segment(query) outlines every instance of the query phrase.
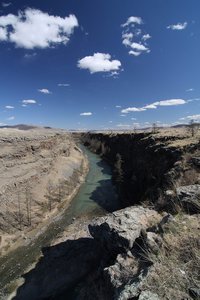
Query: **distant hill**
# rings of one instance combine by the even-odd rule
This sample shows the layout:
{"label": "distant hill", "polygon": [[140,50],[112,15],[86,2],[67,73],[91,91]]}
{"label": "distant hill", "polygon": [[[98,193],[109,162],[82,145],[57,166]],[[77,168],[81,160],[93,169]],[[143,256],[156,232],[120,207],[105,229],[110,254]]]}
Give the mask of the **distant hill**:
{"label": "distant hill", "polygon": [[[38,128],[38,126],[30,125],[22,124],[19,124],[15,125],[10,125],[0,126],[0,128],[12,128],[22,130],[29,130],[33,129]],[[51,127],[45,126],[47,127],[43,127],[46,129],[52,129]]]}

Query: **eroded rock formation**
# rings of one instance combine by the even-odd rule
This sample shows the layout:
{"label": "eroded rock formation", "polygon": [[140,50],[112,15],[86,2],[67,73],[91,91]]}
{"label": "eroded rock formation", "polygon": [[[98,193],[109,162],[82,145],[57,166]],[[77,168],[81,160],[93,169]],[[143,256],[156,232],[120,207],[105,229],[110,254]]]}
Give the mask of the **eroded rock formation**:
{"label": "eroded rock formation", "polygon": [[70,200],[70,196],[80,183],[83,170],[84,159],[84,155],[77,147],[73,141],[70,134],[65,131],[40,128],[32,129],[24,131],[24,130],[6,128],[0,130],[0,171],[1,175],[0,182],[0,231],[1,241],[0,246],[4,246],[12,240],[12,242],[31,229],[39,225],[44,221],[58,208],[62,209],[63,204]]}

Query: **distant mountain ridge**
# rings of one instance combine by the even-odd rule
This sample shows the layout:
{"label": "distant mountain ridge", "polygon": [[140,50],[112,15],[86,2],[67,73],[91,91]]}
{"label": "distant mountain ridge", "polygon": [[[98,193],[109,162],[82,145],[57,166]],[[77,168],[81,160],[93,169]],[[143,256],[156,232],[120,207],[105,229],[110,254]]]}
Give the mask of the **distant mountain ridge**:
{"label": "distant mountain ridge", "polygon": [[[20,124],[16,124],[18,125],[8,125],[0,126],[0,128],[13,128],[21,130],[29,130],[38,128],[38,126],[32,125]],[[51,127],[43,127],[46,129],[51,129]]]}

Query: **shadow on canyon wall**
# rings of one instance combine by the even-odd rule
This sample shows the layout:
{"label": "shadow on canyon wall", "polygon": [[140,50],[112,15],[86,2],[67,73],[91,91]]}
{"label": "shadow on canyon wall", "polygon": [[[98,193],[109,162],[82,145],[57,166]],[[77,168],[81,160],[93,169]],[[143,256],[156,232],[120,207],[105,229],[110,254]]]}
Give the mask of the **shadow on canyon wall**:
{"label": "shadow on canyon wall", "polygon": [[75,288],[80,282],[84,280],[86,276],[94,270],[98,269],[102,256],[103,252],[99,244],[93,238],[81,238],[77,240],[69,240],[51,247],[43,248],[42,251],[43,255],[37,264],[34,269],[23,275],[25,281],[23,285],[17,289],[17,293],[13,300],[19,300],[62,299],[76,299],[76,293]]}

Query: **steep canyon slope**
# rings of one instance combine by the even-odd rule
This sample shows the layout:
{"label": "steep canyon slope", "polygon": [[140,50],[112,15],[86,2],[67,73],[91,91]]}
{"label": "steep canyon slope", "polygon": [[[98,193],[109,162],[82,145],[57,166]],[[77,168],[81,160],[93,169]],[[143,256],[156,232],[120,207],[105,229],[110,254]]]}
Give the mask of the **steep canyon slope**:
{"label": "steep canyon slope", "polygon": [[83,154],[79,148],[75,145],[70,134],[65,131],[59,130],[39,128],[24,130],[5,128],[0,130],[0,202],[0,247],[8,246],[21,237],[26,238],[26,233],[40,225],[52,215],[55,211],[59,212],[69,201],[74,192],[80,184],[82,174],[85,163],[85,159]]}

